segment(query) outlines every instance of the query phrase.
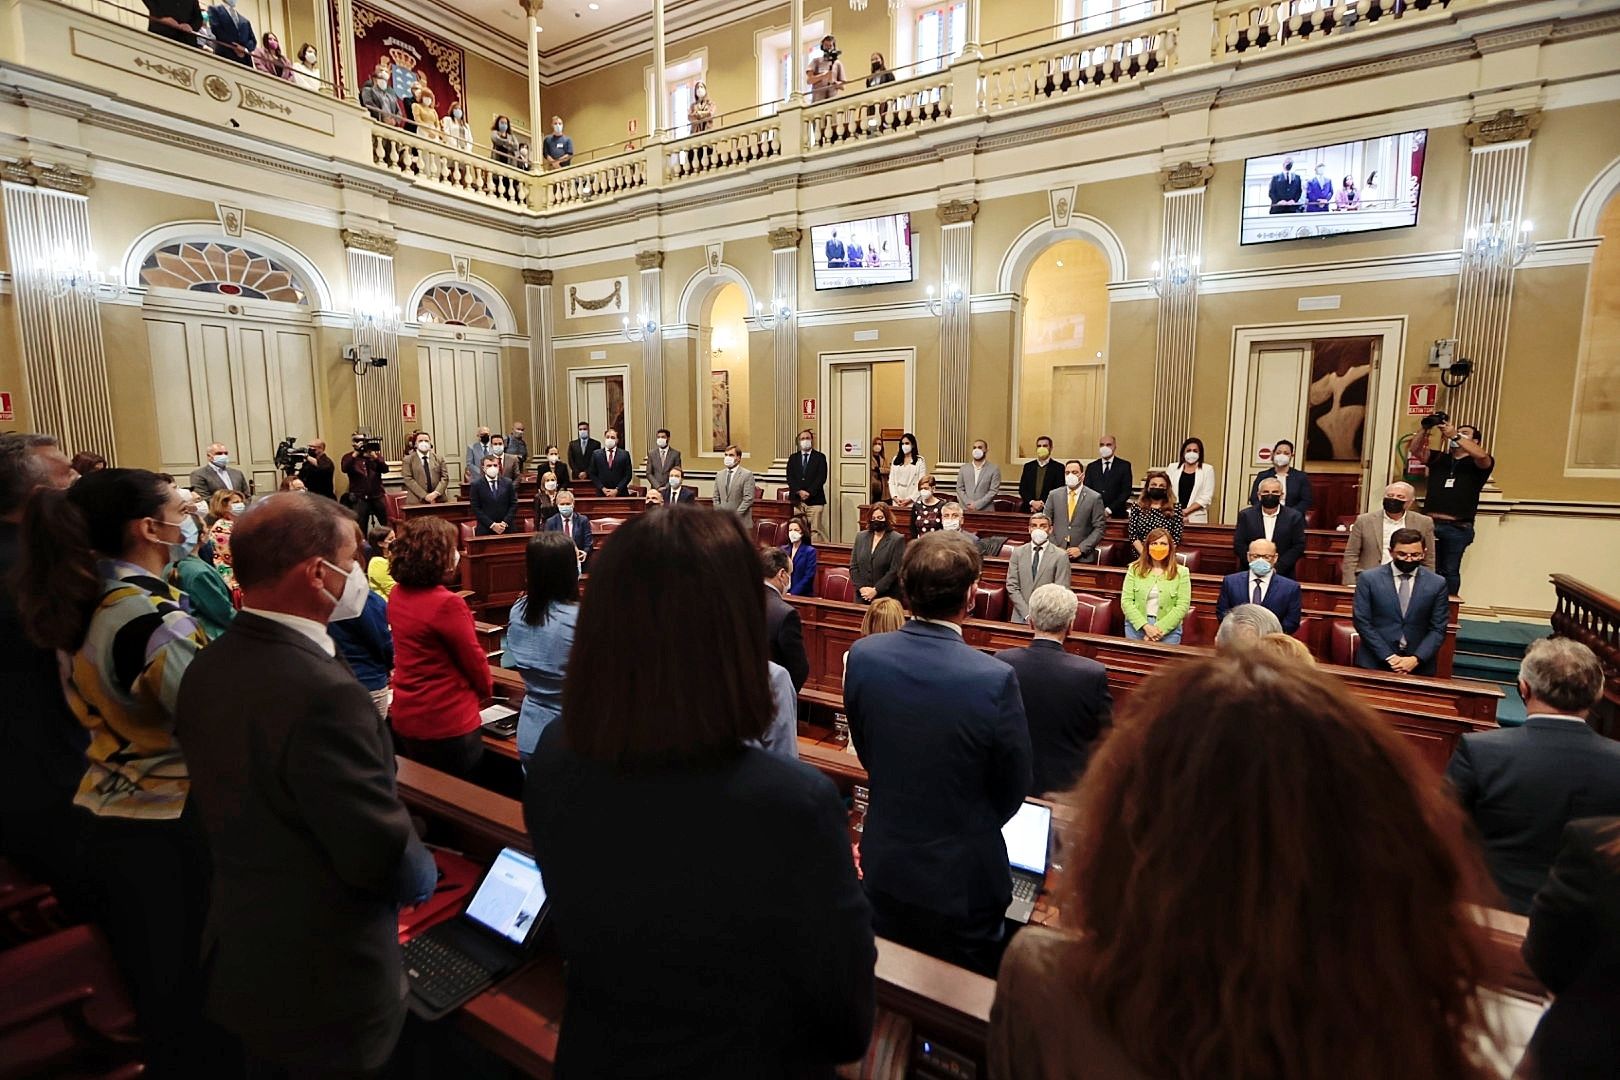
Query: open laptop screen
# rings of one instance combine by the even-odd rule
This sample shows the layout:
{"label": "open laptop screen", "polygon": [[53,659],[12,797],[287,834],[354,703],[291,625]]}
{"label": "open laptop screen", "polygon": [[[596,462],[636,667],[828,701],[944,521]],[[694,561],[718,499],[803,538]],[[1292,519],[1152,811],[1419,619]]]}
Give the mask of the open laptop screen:
{"label": "open laptop screen", "polygon": [[530,855],[505,847],[485,875],[466,911],[468,917],[516,944],[523,945],[539,919],[547,898],[540,871]]}
{"label": "open laptop screen", "polygon": [[1046,874],[1051,820],[1051,807],[1026,801],[1002,829],[1010,864],[1013,868],[1040,875]]}

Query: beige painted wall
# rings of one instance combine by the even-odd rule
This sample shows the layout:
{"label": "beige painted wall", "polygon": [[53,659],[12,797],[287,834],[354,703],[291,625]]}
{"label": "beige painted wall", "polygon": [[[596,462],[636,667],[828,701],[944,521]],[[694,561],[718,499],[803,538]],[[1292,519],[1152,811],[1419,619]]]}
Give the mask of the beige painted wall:
{"label": "beige painted wall", "polygon": [[[1087,241],[1068,240],[1044,250],[1027,275],[1020,289],[1024,296],[1020,355],[1018,455],[1032,455],[1036,438],[1059,427],[1053,412],[1053,382],[1055,368],[1099,364],[1108,364],[1109,303],[1106,288],[1109,271],[1104,253]],[[1057,445],[1055,452],[1062,456],[1091,455],[1087,447]]]}
{"label": "beige painted wall", "polygon": [[[705,386],[715,373],[724,372],[728,378],[730,407],[729,414],[730,441],[749,451],[754,445],[750,416],[752,411],[751,388],[753,384],[750,339],[744,320],[747,314],[743,290],[737,284],[728,284],[716,292],[709,311],[705,379],[701,380]],[[700,402],[704,424],[699,428],[697,445],[706,453],[714,451],[708,407],[712,400],[706,397]]]}
{"label": "beige painted wall", "polygon": [[1569,463],[1576,468],[1620,468],[1620,365],[1620,198],[1611,197],[1602,215],[1598,231],[1605,237],[1596,254],[1587,295],[1586,321],[1583,328],[1580,363],[1575,396],[1575,417],[1571,425]]}

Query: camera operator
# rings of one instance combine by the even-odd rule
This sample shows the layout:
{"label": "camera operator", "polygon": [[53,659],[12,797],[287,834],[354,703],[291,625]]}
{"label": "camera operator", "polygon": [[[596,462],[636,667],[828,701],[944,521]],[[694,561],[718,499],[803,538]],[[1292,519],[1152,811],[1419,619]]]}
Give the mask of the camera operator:
{"label": "camera operator", "polygon": [[382,476],[387,472],[387,464],[382,454],[380,440],[356,432],[352,437],[352,450],[341,458],[340,468],[348,478],[351,503],[362,532],[369,530],[371,518],[375,517],[380,525],[388,523]]}
{"label": "camera operator", "polygon": [[299,467],[295,474],[298,479],[302,480],[307,491],[331,499],[336,499],[334,486],[335,472],[335,464],[326,452],[326,444],[324,439],[311,439],[308,445],[308,455]]}
{"label": "camera operator", "polygon": [[[1494,468],[1494,458],[1482,447],[1482,431],[1472,424],[1452,425],[1446,413],[1436,412],[1423,420],[1423,429],[1414,440],[1413,456],[1427,465],[1428,483],[1424,511],[1434,522],[1436,550],[1436,571],[1444,577],[1451,595],[1460,595],[1460,568],[1464,553],[1475,537],[1475,520],[1481,491]],[[1441,436],[1441,446],[1430,445],[1436,432]]]}
{"label": "camera operator", "polygon": [[819,54],[813,58],[805,73],[810,87],[812,103],[830,100],[840,93],[846,80],[845,71],[833,35],[827,35],[821,41]]}

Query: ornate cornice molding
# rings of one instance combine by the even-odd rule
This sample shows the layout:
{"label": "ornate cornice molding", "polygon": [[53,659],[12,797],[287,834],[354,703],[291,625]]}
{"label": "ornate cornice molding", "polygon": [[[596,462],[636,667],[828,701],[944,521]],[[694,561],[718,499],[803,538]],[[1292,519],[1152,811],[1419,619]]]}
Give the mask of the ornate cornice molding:
{"label": "ornate cornice molding", "polygon": [[29,185],[81,196],[87,195],[94,185],[94,179],[89,173],[61,163],[35,161],[31,159],[24,158],[0,162],[0,179],[16,183]]}
{"label": "ornate cornice molding", "polygon": [[979,209],[978,200],[967,200],[953,199],[937,207],[936,212],[941,225],[971,224],[976,217]]}
{"label": "ornate cornice molding", "polygon": [[800,245],[802,237],[802,230],[795,227],[774,228],[769,231],[767,239],[772,250],[782,250],[796,248]]}
{"label": "ornate cornice molding", "polygon": [[1520,113],[1510,108],[1500,110],[1489,117],[1474,120],[1464,126],[1464,136],[1473,147],[1529,140],[1542,120],[1540,109]]}
{"label": "ornate cornice molding", "polygon": [[352,229],[342,229],[340,235],[345,248],[357,250],[392,258],[395,254],[398,244],[393,237],[385,234]]}
{"label": "ornate cornice molding", "polygon": [[553,271],[548,269],[525,269],[521,271],[523,283],[527,286],[549,287],[553,285],[554,277]]}
{"label": "ornate cornice molding", "polygon": [[1167,192],[1189,190],[1204,187],[1215,172],[1213,165],[1184,161],[1169,169],[1160,170],[1159,179],[1162,189]]}
{"label": "ornate cornice molding", "polygon": [[635,253],[635,261],[638,268],[643,271],[658,270],[663,267],[664,253],[658,250],[648,250]]}

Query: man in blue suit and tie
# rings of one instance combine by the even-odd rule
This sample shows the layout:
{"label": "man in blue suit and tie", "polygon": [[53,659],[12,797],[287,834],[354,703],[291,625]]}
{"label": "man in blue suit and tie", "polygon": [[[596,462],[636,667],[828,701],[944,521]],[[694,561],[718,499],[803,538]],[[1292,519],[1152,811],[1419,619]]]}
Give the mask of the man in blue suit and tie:
{"label": "man in blue suit and tie", "polygon": [[501,475],[501,459],[493,455],[484,457],[481,476],[469,483],[469,502],[476,522],[475,533],[480,536],[505,534],[514,527],[518,501],[516,487],[513,481]]}
{"label": "man in blue suit and tie", "polygon": [[850,650],[843,691],[854,745],[871,779],[872,800],[865,821],[862,848],[863,883],[874,910],[873,930],[887,938],[988,975],[994,975],[1004,946],[1005,911],[1011,897],[1011,877],[1001,828],[1016,812],[1033,784],[1031,745],[1018,679],[1014,669],[965,644],[960,626],[970,612],[982,563],[977,548],[960,534],[932,532],[906,546],[900,573],[901,588],[913,616],[899,631],[860,639]]}
{"label": "man in blue suit and tie", "polygon": [[1223,621],[1232,608],[1247,603],[1259,604],[1277,616],[1285,633],[1293,634],[1302,622],[1302,602],[1300,586],[1294,581],[1275,573],[1278,551],[1276,544],[1263,538],[1256,538],[1248,546],[1248,569],[1225,576],[1217,607],[1217,621]]}
{"label": "man in blue suit and tie", "polygon": [[543,530],[564,532],[572,538],[578,552],[578,560],[582,568],[588,558],[594,539],[592,527],[589,518],[575,513],[573,492],[567,488],[557,492],[556,500],[557,512],[544,523]]}
{"label": "man in blue suit and tie", "polygon": [[1391,564],[1358,575],[1353,605],[1353,623],[1360,638],[1355,659],[1358,667],[1407,674],[1432,675],[1436,673],[1436,657],[1445,640],[1449,611],[1449,595],[1444,578],[1424,568],[1425,542],[1418,530],[1401,528],[1392,534],[1390,544]]}

